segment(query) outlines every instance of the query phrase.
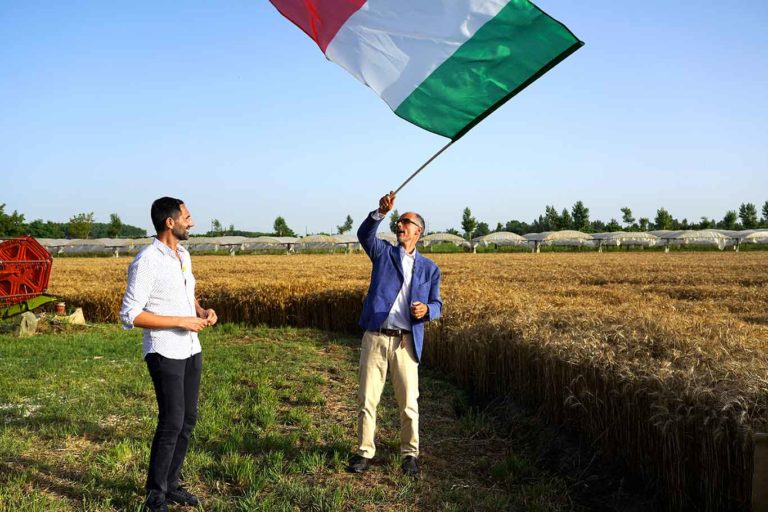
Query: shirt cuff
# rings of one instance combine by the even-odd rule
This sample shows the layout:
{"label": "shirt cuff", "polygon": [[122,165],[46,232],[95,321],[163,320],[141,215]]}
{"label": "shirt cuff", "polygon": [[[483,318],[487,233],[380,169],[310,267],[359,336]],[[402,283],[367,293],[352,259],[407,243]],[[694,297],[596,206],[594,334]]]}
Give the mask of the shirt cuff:
{"label": "shirt cuff", "polygon": [[385,214],[381,214],[378,209],[376,210],[374,210],[371,214],[371,218],[376,221],[379,221],[385,218],[386,215]]}
{"label": "shirt cuff", "polygon": [[143,311],[143,309],[131,309],[129,310],[121,311],[120,316],[121,322],[124,330],[129,330],[134,328],[134,322],[136,317],[140,315]]}

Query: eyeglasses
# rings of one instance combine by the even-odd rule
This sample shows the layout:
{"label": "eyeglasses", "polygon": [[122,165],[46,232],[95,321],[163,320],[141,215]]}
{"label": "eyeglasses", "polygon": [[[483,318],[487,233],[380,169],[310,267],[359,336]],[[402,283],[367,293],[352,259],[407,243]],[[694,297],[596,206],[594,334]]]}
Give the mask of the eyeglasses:
{"label": "eyeglasses", "polygon": [[397,222],[404,224],[411,224],[423,230],[423,226],[422,226],[417,222],[408,218],[404,217],[400,217]]}

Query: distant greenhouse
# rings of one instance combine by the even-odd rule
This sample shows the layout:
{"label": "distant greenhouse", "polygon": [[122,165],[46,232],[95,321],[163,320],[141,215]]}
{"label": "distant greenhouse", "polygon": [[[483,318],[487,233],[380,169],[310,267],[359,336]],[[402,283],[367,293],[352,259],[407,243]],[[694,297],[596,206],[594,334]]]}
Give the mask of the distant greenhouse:
{"label": "distant greenhouse", "polygon": [[715,246],[722,251],[726,246],[736,244],[736,238],[725,234],[719,230],[711,229],[695,230],[671,231],[659,237],[666,242],[666,252],[671,245],[690,245]]}
{"label": "distant greenhouse", "polygon": [[360,244],[358,240],[356,235],[350,234],[343,234],[339,235],[335,235],[338,244],[345,247],[347,253],[360,249]]}
{"label": "distant greenhouse", "polygon": [[579,231],[569,230],[563,230],[561,231],[551,231],[539,233],[529,233],[522,236],[531,244],[532,252],[539,252],[542,245],[548,246],[552,245],[556,246],[577,247],[590,247],[594,245],[594,239],[591,235]]}
{"label": "distant greenhouse", "polygon": [[298,239],[297,246],[299,249],[320,250],[334,251],[342,247],[345,248],[345,252],[350,252],[360,246],[356,236],[348,234],[334,235],[319,235],[309,235]]}
{"label": "distant greenhouse", "polygon": [[743,231],[737,238],[740,243],[747,243],[764,244],[768,243],[768,229],[758,229],[754,230]]}
{"label": "distant greenhouse", "polygon": [[[478,246],[529,245],[532,252],[539,252],[542,246],[557,246],[578,248],[595,247],[599,251],[606,247],[664,247],[666,253],[674,246],[705,246],[716,247],[721,250],[730,247],[737,251],[746,244],[768,244],[768,229],[740,230],[705,229],[701,230],[660,230],[645,232],[611,232],[591,234],[570,230],[531,233],[521,236],[508,232],[495,232],[475,238],[470,242],[459,236],[449,233],[435,233],[422,237],[418,244],[425,248],[440,243],[449,243],[475,251]],[[283,251],[288,254],[298,250],[327,251],[332,252],[343,248],[347,252],[359,250],[360,246],[355,234],[338,235],[310,235],[302,238],[265,236],[255,237],[231,236],[209,237],[193,237],[181,243],[192,252],[209,252],[235,255],[240,252],[269,251]],[[121,255],[134,254],[144,247],[152,243],[153,237],[134,239],[37,239],[52,255]],[[375,236],[397,246],[397,237],[389,231],[381,231]]]}
{"label": "distant greenhouse", "polygon": [[529,242],[525,238],[515,233],[503,231],[499,231],[477,237],[471,240],[473,252],[476,251],[477,246],[487,247],[488,245],[503,246],[520,246],[525,245]]}
{"label": "distant greenhouse", "polygon": [[208,252],[210,251],[217,252],[220,247],[219,237],[192,237],[184,243],[189,250],[193,252]]}
{"label": "distant greenhouse", "polygon": [[299,240],[294,237],[284,237],[258,236],[260,237],[247,238],[243,245],[243,249],[248,251],[267,250],[283,248],[287,252],[292,252],[294,244]]}
{"label": "distant greenhouse", "polygon": [[658,236],[645,232],[626,232],[621,231],[615,232],[596,233],[591,236],[597,241],[598,251],[602,253],[603,247],[611,246],[620,247],[618,246],[651,247],[657,244],[660,240]]}
{"label": "distant greenhouse", "polygon": [[460,236],[449,233],[434,233],[425,236],[420,239],[418,243],[426,248],[433,244],[440,243],[451,243],[455,245],[469,248],[471,247],[469,242]]}

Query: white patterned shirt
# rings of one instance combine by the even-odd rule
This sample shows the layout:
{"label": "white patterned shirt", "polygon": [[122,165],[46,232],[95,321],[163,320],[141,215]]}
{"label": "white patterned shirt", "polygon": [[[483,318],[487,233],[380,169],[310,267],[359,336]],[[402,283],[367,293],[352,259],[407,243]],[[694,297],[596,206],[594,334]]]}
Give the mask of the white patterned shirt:
{"label": "white patterned shirt", "polygon": [[[125,329],[130,329],[134,327],[135,318],[144,311],[163,316],[187,316],[196,317],[195,298],[195,279],[192,273],[191,259],[187,250],[179,244],[177,248],[180,260],[176,256],[173,250],[155,238],[152,244],[142,249],[133,260],[128,269],[128,282],[120,312],[120,319]],[[156,353],[171,359],[185,359],[202,351],[197,333],[179,328],[163,328],[161,329],[144,329],[143,338],[143,357],[150,353]]]}

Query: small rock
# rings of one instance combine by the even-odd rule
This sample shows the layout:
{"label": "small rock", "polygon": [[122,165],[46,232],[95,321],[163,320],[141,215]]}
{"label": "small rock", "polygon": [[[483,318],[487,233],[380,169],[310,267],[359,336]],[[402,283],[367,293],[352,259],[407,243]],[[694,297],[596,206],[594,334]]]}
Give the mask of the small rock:
{"label": "small rock", "polygon": [[18,316],[14,333],[20,337],[33,336],[37,328],[38,322],[37,317],[31,312],[26,312]]}

